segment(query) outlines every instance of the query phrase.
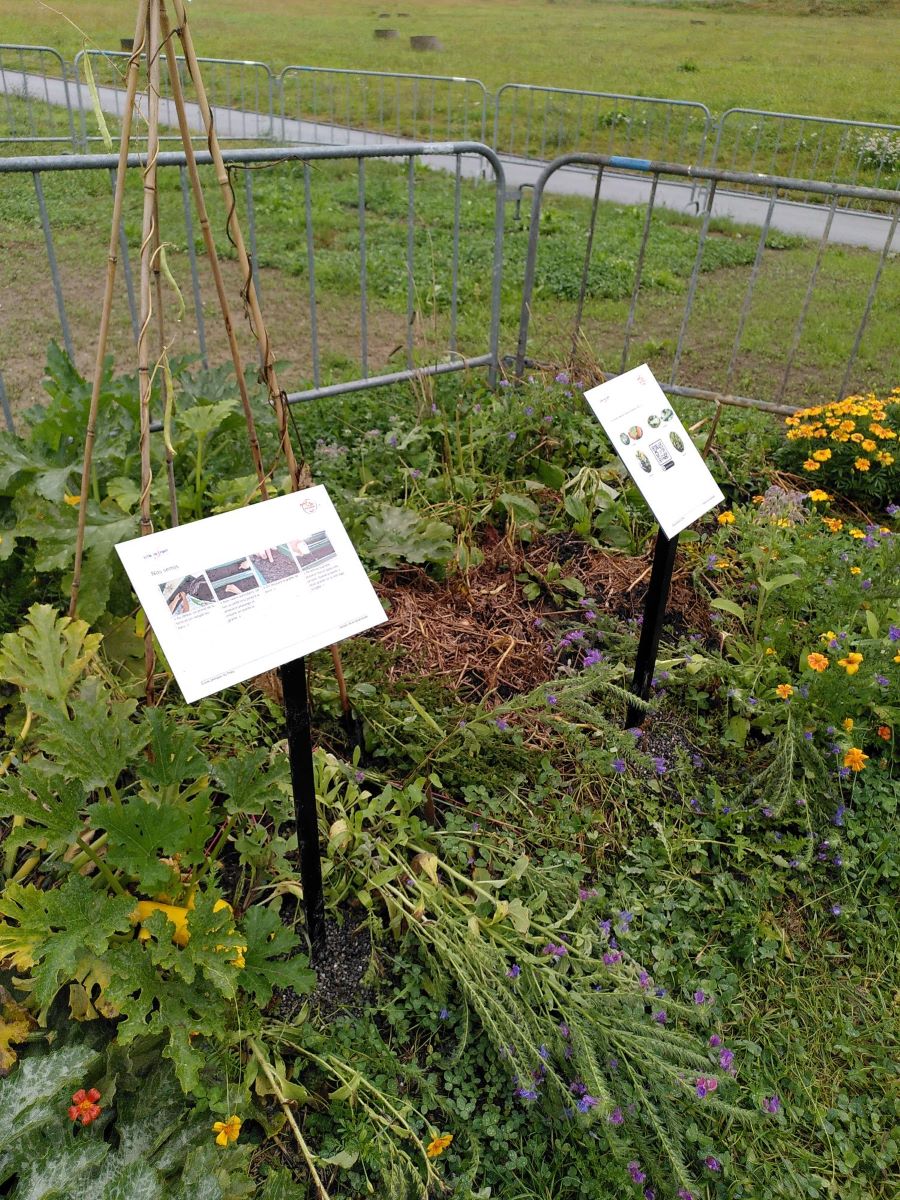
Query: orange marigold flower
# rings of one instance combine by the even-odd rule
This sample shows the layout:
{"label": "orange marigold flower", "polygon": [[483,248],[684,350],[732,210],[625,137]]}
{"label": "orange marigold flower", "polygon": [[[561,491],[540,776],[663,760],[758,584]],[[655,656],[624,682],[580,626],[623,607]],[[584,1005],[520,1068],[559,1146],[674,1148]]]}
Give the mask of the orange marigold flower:
{"label": "orange marigold flower", "polygon": [[825,517],[823,521],[827,528],[834,533],[839,532],[843,527],[842,519]]}
{"label": "orange marigold flower", "polygon": [[875,442],[870,439],[865,439],[861,444],[861,449],[869,453],[877,450],[877,446]]}
{"label": "orange marigold flower", "polygon": [[242,1119],[235,1115],[231,1115],[224,1121],[218,1121],[213,1124],[212,1129],[217,1135],[215,1139],[216,1144],[221,1147],[226,1147],[232,1142],[236,1142],[239,1136],[242,1124]]}
{"label": "orange marigold flower", "polygon": [[865,764],[869,756],[863,753],[860,748],[852,747],[844,754],[843,765],[849,768],[855,772],[859,772],[865,768]]}
{"label": "orange marigold flower", "polygon": [[783,683],[776,686],[775,691],[776,693],[781,699],[786,700],[790,698],[794,692],[794,688],[789,684]]}
{"label": "orange marigold flower", "polygon": [[717,523],[723,526],[735,523],[736,518],[731,510],[727,510],[717,515]]}
{"label": "orange marigold flower", "polygon": [[865,472],[869,470],[871,464],[869,459],[862,457],[860,457],[854,460],[854,467],[861,472]]}
{"label": "orange marigold flower", "polygon": [[433,1137],[426,1149],[426,1157],[433,1158],[437,1157],[447,1149],[454,1139],[451,1133]]}
{"label": "orange marigold flower", "polygon": [[824,655],[814,651],[807,656],[807,664],[813,670],[819,673],[823,672],[829,667],[829,659]]}
{"label": "orange marigold flower", "polygon": [[826,447],[815,451],[812,456],[812,458],[820,462],[828,461],[832,457],[832,453],[830,449]]}
{"label": "orange marigold flower", "polygon": [[839,664],[844,668],[849,676],[858,672],[860,664],[864,661],[863,655],[856,652],[850,652],[846,657],[839,660]]}
{"label": "orange marigold flower", "polygon": [[864,440],[862,434],[857,431],[850,435],[850,440],[858,444]]}
{"label": "orange marigold flower", "polygon": [[889,741],[891,737],[891,730],[889,726],[885,725],[882,725],[877,727],[876,731],[879,737],[886,741]]}
{"label": "orange marigold flower", "polygon": [[821,465],[820,463],[812,459],[806,459],[802,465],[805,470],[810,472],[819,470]]}
{"label": "orange marigold flower", "polygon": [[80,1121],[83,1127],[89,1125],[100,1116],[102,1109],[98,1102],[102,1095],[95,1087],[88,1090],[79,1089],[72,1096],[72,1104],[68,1109],[69,1119],[74,1122]]}

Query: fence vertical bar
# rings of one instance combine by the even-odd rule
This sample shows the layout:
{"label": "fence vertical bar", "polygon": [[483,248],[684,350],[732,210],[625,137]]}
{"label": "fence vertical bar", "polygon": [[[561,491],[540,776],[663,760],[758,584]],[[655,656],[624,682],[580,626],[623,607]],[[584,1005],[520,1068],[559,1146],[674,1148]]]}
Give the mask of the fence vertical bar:
{"label": "fence vertical bar", "polygon": [[629,310],[624,333],[623,346],[620,371],[624,373],[626,367],[630,342],[640,287],[646,250],[650,232],[652,216],[659,179],[658,171],[653,176],[646,212],[641,243],[635,270],[635,278]]}
{"label": "fence vertical bar", "polygon": [[311,172],[309,161],[304,161],[303,166],[307,261],[310,314],[310,331],[314,385],[317,389],[320,385],[320,375],[315,278],[315,263],[311,197]]}
{"label": "fence vertical bar", "polygon": [[744,297],[726,375],[725,387],[729,390],[743,333],[749,313],[756,282],[759,273],[766,244],[771,220],[773,215],[777,197],[773,195],[770,199],[758,242],[756,253]]}
{"label": "fence vertical bar", "polygon": [[703,255],[717,187],[718,179],[712,179],[707,194],[705,211],[698,243],[698,247],[689,284],[685,307],[672,364],[669,381],[670,385],[675,384],[684,341],[689,323],[698,282]]}
{"label": "fence vertical bar", "polygon": [[848,394],[850,374],[855,363],[863,335],[867,325],[885,263],[887,262],[900,215],[900,205],[894,207],[893,217],[868,295],[864,313],[856,333],[850,355],[846,367],[837,399],[841,399]]}
{"label": "fence vertical bar", "polygon": [[74,353],[61,285],[58,267],[49,219],[39,171],[33,171],[32,176],[35,189],[56,302],[65,348],[70,359],[74,364]]}
{"label": "fence vertical bar", "polygon": [[414,260],[415,238],[415,228],[414,219],[415,211],[414,188],[414,159],[411,155],[408,160],[407,232],[406,257],[407,279],[407,304],[406,357],[407,367],[411,369],[413,365],[413,356],[415,308]]}
{"label": "fence vertical bar", "polygon": [[360,252],[360,328],[362,377],[368,378],[367,315],[367,277],[365,208],[366,204],[365,181],[365,159],[358,158],[358,213]]}
{"label": "fence vertical bar", "polygon": [[[124,227],[124,223],[120,218],[118,231],[120,252],[126,289],[126,293],[133,336],[136,343],[138,335],[138,315],[127,240]],[[115,199],[117,172],[115,168],[111,168],[109,173],[112,193]]]}
{"label": "fence vertical bar", "polygon": [[584,305],[589,279],[589,272],[599,203],[599,199],[603,175],[603,165],[598,167],[584,257],[572,339],[571,357],[574,358],[580,333]]}
{"label": "fence vertical bar", "polygon": [[776,398],[776,402],[780,402],[783,397],[792,368],[794,359],[799,346],[809,306],[827,246],[832,223],[836,209],[837,195],[833,195],[828,215],[807,289],[795,329],[791,347],[787,359],[783,376]]}
{"label": "fence vertical bar", "polygon": [[495,165],[496,181],[495,196],[494,245],[492,261],[491,320],[489,338],[490,364],[488,368],[488,386],[496,387],[499,363],[499,349],[500,317],[505,221],[505,179],[502,165],[498,159]]}
{"label": "fence vertical bar", "polygon": [[202,363],[205,369],[209,366],[205,332],[205,324],[194,237],[190,198],[186,170],[182,164],[179,171],[188,255],[191,274],[193,299],[198,338]]}
{"label": "fence vertical bar", "polygon": [[449,349],[454,353],[457,349],[458,282],[459,262],[459,249],[461,198],[461,154],[456,154],[455,160],[454,212],[453,223],[453,239],[451,269],[451,295]]}

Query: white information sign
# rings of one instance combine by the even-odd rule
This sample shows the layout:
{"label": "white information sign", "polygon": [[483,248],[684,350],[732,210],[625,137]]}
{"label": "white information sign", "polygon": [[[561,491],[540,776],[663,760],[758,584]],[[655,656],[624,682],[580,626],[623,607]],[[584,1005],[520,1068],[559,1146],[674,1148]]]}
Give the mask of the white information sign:
{"label": "white information sign", "polygon": [[194,701],[386,621],[386,615],[324,486],[319,486],[119,544],[116,549],[187,702]]}
{"label": "white information sign", "polygon": [[586,398],[667,537],[673,537],[724,500],[724,496],[648,366],[644,364],[584,393]]}

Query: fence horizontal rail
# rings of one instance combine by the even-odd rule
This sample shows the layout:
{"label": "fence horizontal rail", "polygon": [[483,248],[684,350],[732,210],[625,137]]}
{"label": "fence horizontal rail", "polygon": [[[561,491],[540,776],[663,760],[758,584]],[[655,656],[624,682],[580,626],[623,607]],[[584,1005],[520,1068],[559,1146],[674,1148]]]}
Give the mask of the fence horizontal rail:
{"label": "fence horizontal rail", "polygon": [[12,144],[24,142],[76,144],[74,109],[67,65],[57,50],[46,46],[32,46],[3,43],[0,47],[0,88],[2,92],[2,120],[0,124],[0,144]]}
{"label": "fence horizontal rail", "polygon": [[[591,170],[597,179],[582,238],[585,247],[567,347],[561,354],[576,358],[584,340],[601,355],[617,359],[616,375],[632,364],[632,343],[647,328],[638,319],[639,302],[646,301],[647,264],[660,223],[653,220],[659,183],[663,178],[702,181],[707,189],[695,241],[679,248],[683,256],[691,250],[694,262],[686,279],[686,296],[677,329],[671,321],[663,342],[675,341],[669,360],[653,364],[659,373],[664,366],[669,378],[664,386],[674,394],[782,412],[790,380],[802,362],[807,321],[829,264],[828,252],[845,253],[829,241],[838,201],[850,199],[884,204],[889,214],[881,219],[884,240],[880,255],[872,257],[871,277],[842,287],[841,302],[846,314],[858,310],[847,330],[835,390],[839,398],[854,384],[856,364],[875,309],[877,293],[892,252],[900,214],[900,191],[730,170],[611,155],[563,154],[541,171],[534,186],[515,364],[516,375],[522,375],[529,355],[530,328],[537,309],[538,246],[542,235],[541,213],[548,181],[560,170],[574,167]],[[827,203],[825,222],[805,287],[793,281],[790,317],[775,332],[784,336],[780,346],[770,339],[765,348],[776,374],[768,382],[773,395],[749,397],[735,381],[758,373],[760,334],[770,317],[755,305],[757,283],[764,277],[772,288],[770,235],[772,217],[778,195],[813,193]],[[642,230],[624,275],[621,246],[616,248],[623,327],[620,336],[610,332],[610,315],[605,315],[605,329],[586,321],[586,301],[596,293],[598,265],[595,243],[602,241],[602,183],[607,169],[633,171],[647,177],[648,188]],[[767,208],[754,253],[741,249],[742,261],[751,271],[724,306],[715,292],[715,281],[704,280],[704,256],[715,249],[723,231],[711,231],[717,188],[722,184],[757,189]],[[729,359],[716,365],[724,381],[712,388],[709,378],[679,378],[693,347],[689,335],[700,297],[701,320],[714,316],[733,332]],[[879,312],[881,340],[895,347],[894,314]],[[755,341],[752,354],[744,344],[752,331]],[[717,346],[703,351],[709,357],[720,350]],[[719,260],[733,266],[735,256]],[[780,291],[779,303],[788,302]]]}

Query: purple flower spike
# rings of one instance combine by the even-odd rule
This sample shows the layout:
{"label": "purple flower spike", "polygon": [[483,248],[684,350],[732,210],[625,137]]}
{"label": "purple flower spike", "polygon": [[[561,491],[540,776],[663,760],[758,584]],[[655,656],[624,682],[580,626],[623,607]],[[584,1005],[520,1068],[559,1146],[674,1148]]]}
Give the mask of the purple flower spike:
{"label": "purple flower spike", "polygon": [[734,1058],[734,1054],[733,1051],[727,1048],[723,1048],[720,1053],[719,1058],[719,1063],[723,1070],[730,1070],[732,1066]]}
{"label": "purple flower spike", "polygon": [[709,1039],[709,1045],[714,1048],[721,1045],[721,1037],[718,1035],[712,1034]]}

